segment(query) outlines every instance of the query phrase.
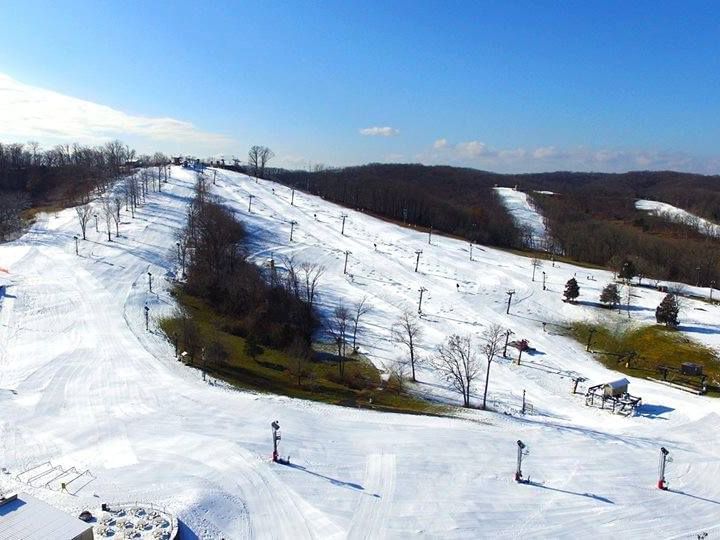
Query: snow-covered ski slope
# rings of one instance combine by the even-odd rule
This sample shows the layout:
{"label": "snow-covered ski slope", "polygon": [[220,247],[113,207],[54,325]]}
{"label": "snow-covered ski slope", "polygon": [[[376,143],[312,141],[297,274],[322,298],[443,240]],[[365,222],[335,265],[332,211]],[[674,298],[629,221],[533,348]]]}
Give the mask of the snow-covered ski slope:
{"label": "snow-covered ski slope", "polygon": [[668,220],[689,225],[701,233],[707,236],[720,237],[720,225],[719,225],[668,203],[642,199],[635,202],[635,208],[646,211],[652,214],[658,215]]}
{"label": "snow-covered ski slope", "polygon": [[496,187],[495,190],[509,214],[510,214],[517,225],[527,232],[529,242],[535,249],[546,249],[549,244],[549,238],[545,219],[532,203],[528,194],[509,187]]}
{"label": "snow-covered ski slope", "polygon": [[[404,307],[416,309],[419,286],[424,286],[424,356],[452,332],[480,334],[485,324],[498,322],[528,340],[539,352],[523,356],[523,366],[499,358],[491,370],[490,395],[494,405],[508,414],[470,411],[461,419],[388,414],[239,391],[203,382],[200,374],[173,361],[173,351],[151,321],[151,332],[144,331],[143,305],[149,305],[152,320],[173,309],[170,287],[175,232],[183,223],[195,173],[175,167],[162,193],[152,193],[134,220],[123,212],[122,238],[110,243],[92,226],[76,257],[72,237],[79,232],[74,209],[42,217],[26,236],[0,247],[0,267],[8,268],[13,282],[0,308],[0,464],[12,474],[0,474],[0,489],[26,491],[72,512],[105,501],[148,501],[174,511],[200,538],[575,538],[579,535],[638,538],[695,538],[698,532],[720,533],[720,421],[718,401],[635,379],[629,389],[646,403],[638,417],[625,418],[585,407],[582,397],[570,395],[570,375],[577,372],[596,384],[618,378],[549,324],[605,316],[624,324],[627,316],[559,300],[564,282],[576,273],[583,299],[594,302],[609,273],[546,264],[548,290],[543,292],[540,271],[532,284],[530,259],[477,246],[470,262],[467,243],[437,236],[429,246],[426,236],[298,192],[291,208],[289,188],[220,171],[212,191],[245,221],[253,239],[252,256],[259,264],[285,254],[327,265],[320,292],[325,310],[343,297],[348,303],[366,296],[373,307],[360,348],[379,366],[395,361],[401,353],[388,339],[390,326]],[[54,464],[90,470],[97,479],[61,494],[56,483],[20,482],[15,474],[49,460]],[[720,346],[717,308],[689,300],[681,321],[687,335]],[[638,288],[633,296],[632,324],[650,321],[661,294]],[[456,400],[429,367],[420,371],[416,391]],[[270,463],[270,421],[279,420],[283,433],[281,455],[291,455],[292,467]],[[674,460],[667,469],[671,492],[655,489],[659,446],[668,447]],[[522,470],[533,482],[522,486],[513,481],[516,441],[521,438],[530,448]],[[523,388],[534,414],[517,415]],[[510,316],[505,314],[507,289],[515,289]],[[344,250],[352,251],[348,276],[343,275]],[[414,273],[415,249],[422,249],[420,272]],[[288,242],[290,220],[298,221],[293,244]],[[155,295],[147,290],[147,271],[153,272]],[[348,213],[344,237],[340,233],[340,214]],[[254,195],[252,215],[247,212],[247,195]]]}

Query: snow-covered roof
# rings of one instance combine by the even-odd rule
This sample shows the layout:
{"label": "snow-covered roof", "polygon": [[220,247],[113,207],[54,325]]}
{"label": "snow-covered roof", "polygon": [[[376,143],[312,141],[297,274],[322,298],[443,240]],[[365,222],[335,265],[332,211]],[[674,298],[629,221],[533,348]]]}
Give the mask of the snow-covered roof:
{"label": "snow-covered roof", "polygon": [[629,383],[628,379],[624,378],[618,380],[607,383],[603,386],[608,387],[615,389],[619,389],[627,387]]}
{"label": "snow-covered roof", "polygon": [[72,540],[79,537],[91,529],[90,525],[38,499],[26,494],[20,494],[15,498],[8,498],[7,502],[0,503],[0,540]]}

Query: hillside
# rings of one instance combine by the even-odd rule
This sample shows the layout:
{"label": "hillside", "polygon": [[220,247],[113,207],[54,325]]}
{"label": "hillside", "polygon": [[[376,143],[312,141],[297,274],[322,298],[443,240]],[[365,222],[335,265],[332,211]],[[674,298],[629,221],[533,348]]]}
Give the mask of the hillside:
{"label": "hillside", "polygon": [[[174,359],[174,351],[156,325],[176,307],[170,291],[178,271],[174,237],[185,224],[186,206],[191,199],[196,173],[174,166],[162,193],[151,192],[134,219],[123,210],[120,238],[108,243],[102,222],[75,253],[73,238],[79,231],[74,209],[42,215],[24,237],[0,246],[0,267],[8,268],[11,284],[0,306],[0,464],[11,472],[0,477],[0,489],[22,489],[73,512],[102,501],[145,500],[169,508],[200,538],[286,538],[469,537],[576,538],[578,531],[601,536],[621,534],[635,538],[686,537],[718,529],[720,492],[716,482],[720,461],[713,449],[720,441],[720,402],[630,376],[630,391],[644,399],[638,415],[626,418],[585,406],[583,396],[570,394],[573,375],[588,378],[582,387],[619,378],[562,331],[580,320],[641,328],[650,323],[661,292],[634,287],[631,316],[590,306],[612,273],[545,261],[546,291],[539,279],[532,283],[530,258],[475,244],[471,260],[467,241],[434,235],[404,227],[299,192],[292,198],[288,187],[226,171],[219,172],[210,192],[245,224],[250,243],[249,259],[260,264],[289,255],[327,267],[320,288],[320,313],[325,314],[339,302],[367,298],[373,309],[368,315],[359,349],[383,369],[403,358],[403,350],[390,339],[390,328],[404,309],[417,310],[418,289],[424,287],[422,357],[427,360],[452,332],[478,336],[493,322],[528,340],[537,352],[524,355],[520,365],[498,356],[492,364],[489,397],[493,411],[459,410],[453,418],[388,414],[237,390],[209,380]],[[71,495],[45,485],[21,483],[15,475],[48,460],[92,472],[94,480]],[[688,299],[682,313],[680,335],[716,349],[720,346],[719,307]],[[427,362],[412,389],[420,395],[456,405],[460,398]],[[674,460],[667,473],[671,491],[655,489],[659,446],[668,447]],[[282,426],[281,455],[291,457],[291,466],[271,463],[270,421]],[[531,484],[514,483],[516,441],[520,439],[531,449],[522,467]],[[581,286],[581,303],[562,303],[561,288],[574,275]],[[472,405],[480,403],[480,380],[472,393]],[[506,312],[508,288],[515,291],[509,316]],[[344,251],[350,251],[348,274],[343,273]],[[146,332],[143,306],[149,306],[150,326]],[[523,393],[531,409],[520,415]],[[153,293],[147,287],[148,271],[154,276]],[[414,271],[417,250],[422,250],[418,272]],[[289,242],[290,222],[295,221],[293,241]],[[343,235],[341,214],[348,214]]]}

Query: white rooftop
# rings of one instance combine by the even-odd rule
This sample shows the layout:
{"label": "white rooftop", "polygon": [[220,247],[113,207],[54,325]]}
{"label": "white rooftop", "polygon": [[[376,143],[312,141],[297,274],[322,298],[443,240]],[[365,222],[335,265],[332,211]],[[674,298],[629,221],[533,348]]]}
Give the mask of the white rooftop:
{"label": "white rooftop", "polygon": [[73,540],[91,528],[90,525],[38,499],[26,494],[18,494],[17,499],[0,504],[0,540]]}

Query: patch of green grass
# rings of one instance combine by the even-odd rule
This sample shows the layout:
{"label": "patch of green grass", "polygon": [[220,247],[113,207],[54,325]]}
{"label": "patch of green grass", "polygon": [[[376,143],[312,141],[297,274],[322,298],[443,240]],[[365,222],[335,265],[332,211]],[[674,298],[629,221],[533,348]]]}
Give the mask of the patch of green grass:
{"label": "patch of green grass", "polygon": [[657,369],[659,365],[679,369],[683,361],[702,365],[704,374],[708,377],[708,395],[720,396],[720,360],[715,351],[693,340],[676,330],[657,325],[630,328],[620,325],[613,327],[601,324],[581,323],[573,326],[570,335],[585,345],[592,330],[591,351],[595,353],[596,358],[607,367],[633,376],[645,378],[662,378]]}
{"label": "patch of green grass", "polygon": [[[233,319],[217,313],[203,300],[176,289],[174,294],[183,308],[197,325],[200,341],[205,346],[214,342],[220,343],[228,353],[227,361],[201,366],[201,358],[195,358],[194,367],[203,367],[208,374],[241,388],[324,402],[337,405],[404,413],[442,415],[447,413],[449,409],[392,389],[383,384],[379,371],[371,362],[359,355],[354,355],[346,361],[344,377],[340,377],[336,359],[332,354],[319,349],[304,366],[306,373],[299,382],[292,369],[293,359],[287,352],[263,346],[260,353],[253,358],[248,355],[245,338],[231,333],[227,330],[233,328]],[[159,321],[160,327],[172,343],[176,334],[180,335],[181,318],[169,317]]]}

